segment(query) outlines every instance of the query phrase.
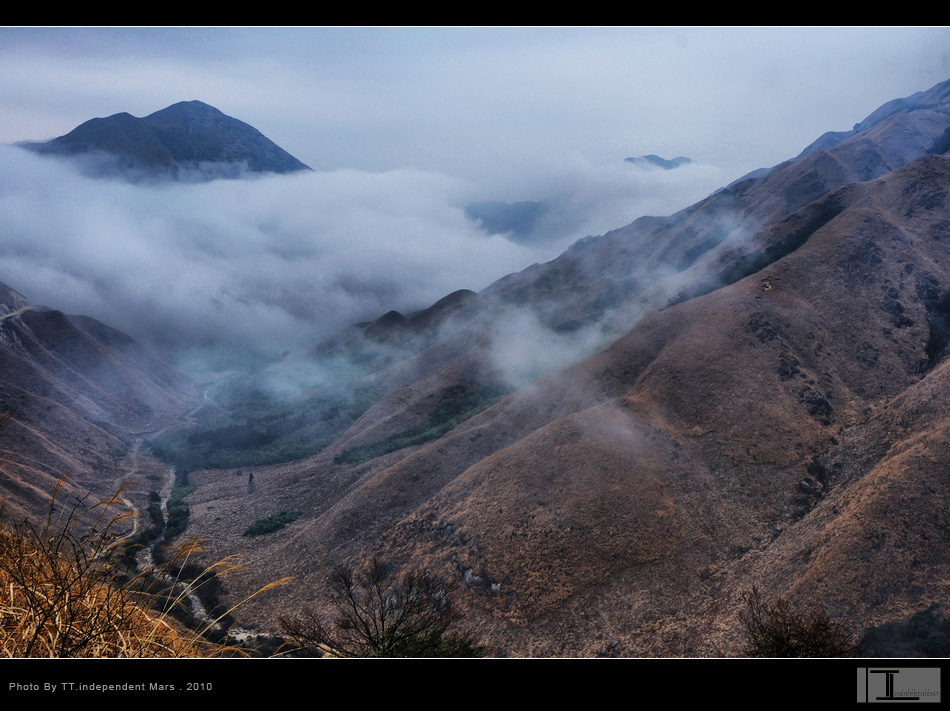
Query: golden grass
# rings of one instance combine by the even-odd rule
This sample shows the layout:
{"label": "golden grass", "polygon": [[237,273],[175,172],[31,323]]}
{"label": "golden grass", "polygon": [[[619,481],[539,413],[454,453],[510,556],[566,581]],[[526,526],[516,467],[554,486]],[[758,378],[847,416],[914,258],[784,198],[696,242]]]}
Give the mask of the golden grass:
{"label": "golden grass", "polygon": [[186,657],[203,656],[199,647],[175,628],[161,615],[150,614],[126,587],[100,580],[98,575],[89,571],[82,571],[69,562],[52,560],[32,542],[24,539],[16,540],[17,533],[6,530],[0,532],[0,657]]}
{"label": "golden grass", "polygon": [[[0,526],[0,657],[203,657],[242,653],[237,648],[206,643],[201,633],[215,626],[220,620],[207,621],[204,630],[191,631],[178,624],[169,613],[177,606],[184,607],[195,584],[179,581],[172,571],[180,570],[198,547],[194,542],[181,547],[172,561],[134,574],[123,574],[116,565],[126,541],[114,533],[117,523],[132,514],[109,515],[110,509],[118,502],[121,491],[109,499],[89,507],[81,501],[57,511],[56,486],[44,521],[38,526],[28,521]],[[231,558],[209,567],[206,572],[224,573],[236,566]],[[251,597],[284,582],[285,578],[265,587]]]}

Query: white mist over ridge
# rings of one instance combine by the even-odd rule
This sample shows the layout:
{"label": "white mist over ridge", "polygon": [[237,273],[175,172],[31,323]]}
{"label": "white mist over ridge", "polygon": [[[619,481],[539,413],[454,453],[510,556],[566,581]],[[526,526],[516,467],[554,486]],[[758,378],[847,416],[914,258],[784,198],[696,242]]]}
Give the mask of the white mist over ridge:
{"label": "white mist over ridge", "polygon": [[550,191],[557,202],[550,239],[525,247],[498,235],[488,236],[464,216],[464,204],[485,194],[485,189],[442,174],[405,169],[376,173],[346,170],[193,183],[160,182],[131,184],[115,179],[92,179],[67,161],[36,156],[16,147],[0,147],[0,219],[5,226],[0,252],[0,277],[34,302],[71,313],[87,314],[144,339],[171,346],[215,344],[272,355],[319,339],[344,326],[396,309],[406,312],[425,307],[460,287],[479,290],[503,275],[554,257],[591,227],[620,226],[649,210],[672,212],[717,187],[718,171],[707,166],[685,171],[679,176],[631,170],[621,162],[601,169],[578,160],[561,169],[560,175],[538,175],[535,191]]}

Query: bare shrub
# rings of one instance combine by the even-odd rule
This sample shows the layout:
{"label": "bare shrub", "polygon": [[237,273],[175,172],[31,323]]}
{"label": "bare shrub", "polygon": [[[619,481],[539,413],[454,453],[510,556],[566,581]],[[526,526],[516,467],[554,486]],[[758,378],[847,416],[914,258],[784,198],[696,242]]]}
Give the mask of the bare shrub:
{"label": "bare shrub", "polygon": [[827,614],[816,608],[804,613],[797,612],[788,601],[782,598],[771,601],[764,601],[755,586],[742,596],[746,606],[739,618],[746,633],[745,656],[778,658],[801,657],[848,657],[859,656],[866,646],[866,639],[853,636],[845,627],[831,619]]}
{"label": "bare shrub", "polygon": [[389,567],[374,557],[368,565],[356,574],[350,568],[338,567],[327,578],[327,601],[333,613],[327,618],[314,608],[308,608],[295,617],[280,619],[281,626],[295,648],[293,653],[302,656],[371,657],[470,657],[484,655],[484,647],[467,635],[449,630],[459,617],[450,600],[451,585],[427,572],[409,572],[398,578]]}

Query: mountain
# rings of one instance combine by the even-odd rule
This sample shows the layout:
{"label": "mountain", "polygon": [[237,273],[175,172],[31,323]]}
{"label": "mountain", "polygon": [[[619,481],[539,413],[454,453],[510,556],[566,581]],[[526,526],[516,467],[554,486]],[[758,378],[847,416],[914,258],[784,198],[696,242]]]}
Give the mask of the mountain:
{"label": "mountain", "polygon": [[[0,283],[0,412],[13,414],[0,428],[0,456],[7,458],[0,470],[0,486],[8,513],[17,517],[44,513],[57,480],[66,473],[63,497],[92,496],[95,501],[112,496],[124,480],[135,480],[149,470],[166,479],[164,468],[149,467],[139,452],[142,432],[154,432],[179,422],[181,417],[198,404],[194,386],[186,377],[150,353],[129,336],[88,317],[69,315],[33,304],[11,288]],[[144,499],[145,490],[126,494]]]}
{"label": "mountain", "polygon": [[[180,445],[230,447],[236,457],[261,453],[273,464],[191,469],[187,535],[204,538],[204,563],[239,553],[247,564],[227,579],[226,602],[236,602],[287,574],[295,580],[244,605],[242,623],[276,630],[278,618],[316,601],[329,568],[378,556],[394,565],[421,566],[458,581],[465,623],[498,654],[534,656],[724,656],[740,648],[742,596],[754,586],[766,597],[783,596],[801,610],[816,605],[856,632],[950,602],[945,579],[950,560],[950,415],[945,407],[950,393],[950,82],[884,105],[849,131],[826,134],[790,160],[731,184],[675,215],[646,217],[606,234],[581,240],[557,258],[504,277],[479,293],[457,290],[417,314],[389,311],[314,347],[311,358],[344,375],[334,388],[315,386],[296,411],[272,405],[254,386],[219,387],[205,395],[233,407],[232,418],[202,417],[193,385],[122,333],[100,323],[39,307],[0,285],[0,408],[16,415],[0,429],[2,491],[23,511],[35,510],[61,470],[78,471],[78,488],[99,492],[127,478],[160,476],[139,446],[197,420],[205,429],[178,438]],[[305,440],[306,458],[274,456],[279,438]],[[243,536],[251,524],[276,516],[290,523],[265,535]],[[267,420],[252,420],[262,407],[272,407]]]}
{"label": "mountain", "polygon": [[637,157],[627,157],[625,161],[642,167],[651,166],[661,167],[665,170],[671,170],[693,162],[691,159],[684,156],[679,156],[672,159],[665,159],[653,154]]}
{"label": "mountain", "polygon": [[83,156],[95,159],[87,168],[107,174],[143,175],[198,179],[193,176],[218,177],[237,177],[243,171],[258,173],[287,173],[310,169],[267,138],[257,129],[199,101],[183,101],[140,119],[125,113],[89,120],[65,135],[44,143],[21,144],[27,148],[41,154],[72,157]]}
{"label": "mountain", "polygon": [[[584,238],[556,259],[508,276],[479,293],[456,297],[431,325],[412,329],[412,318],[394,312],[354,330],[323,354],[355,353],[377,393],[351,424],[319,453],[304,460],[255,468],[254,491],[232,469],[193,472],[190,533],[208,539],[208,560],[239,552],[252,563],[228,585],[235,600],[282,575],[296,575],[294,584],[249,603],[246,615],[265,627],[311,600],[329,566],[378,554],[399,564],[423,565],[461,581],[468,624],[505,655],[721,656],[737,649],[742,594],[755,585],[764,596],[783,596],[804,609],[815,604],[854,630],[905,618],[933,604],[947,604],[946,571],[950,560],[947,399],[950,394],[950,160],[945,151],[950,119],[947,82],[874,112],[851,131],[668,217],[646,217],[599,237]],[[301,516],[279,532],[251,539],[240,536],[251,522],[285,509]]]}

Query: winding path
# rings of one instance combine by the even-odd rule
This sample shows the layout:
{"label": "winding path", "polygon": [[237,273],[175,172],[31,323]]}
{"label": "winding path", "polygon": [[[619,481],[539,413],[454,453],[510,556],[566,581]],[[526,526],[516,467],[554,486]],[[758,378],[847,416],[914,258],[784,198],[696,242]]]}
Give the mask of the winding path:
{"label": "winding path", "polygon": [[[133,515],[133,527],[131,532],[118,540],[119,544],[133,540],[139,532],[142,513],[129,498],[122,495],[123,487],[130,483],[138,472],[140,451],[147,438],[151,439],[164,433],[169,430],[187,426],[195,423],[194,416],[206,403],[204,402],[180,417],[179,421],[160,428],[133,433],[135,440],[131,453],[131,468],[117,479],[115,483],[116,490],[120,492],[116,499]],[[222,631],[221,625],[208,614],[203,604],[195,592],[188,590],[188,585],[178,582],[170,575],[164,574],[165,582],[174,584],[188,601],[193,615],[204,627],[204,631]],[[167,525],[168,515],[168,504],[174,488],[176,479],[174,467],[167,467],[167,475],[159,492],[161,513],[163,520],[163,529]],[[136,555],[136,563],[140,571],[152,570],[157,572],[153,552],[159,541],[142,547]],[[233,642],[242,643],[260,635],[256,632],[236,627],[232,627],[227,630],[227,637]],[[205,390],[204,401],[210,400]]]}
{"label": "winding path", "polygon": [[0,314],[0,322],[8,318],[16,316],[23,313],[23,312],[36,309],[36,306],[28,305],[7,313]]}

